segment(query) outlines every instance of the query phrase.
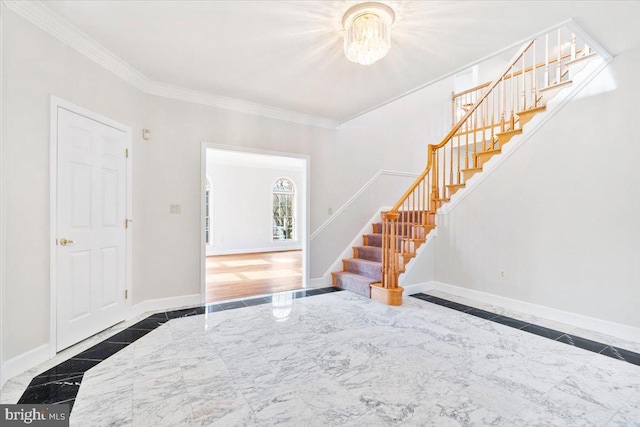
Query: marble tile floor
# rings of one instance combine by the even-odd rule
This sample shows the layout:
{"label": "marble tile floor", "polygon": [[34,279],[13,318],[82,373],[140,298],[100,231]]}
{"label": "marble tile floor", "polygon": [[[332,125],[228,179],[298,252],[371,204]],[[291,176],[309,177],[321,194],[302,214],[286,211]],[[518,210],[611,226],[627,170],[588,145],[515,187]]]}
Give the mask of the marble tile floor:
{"label": "marble tile floor", "polygon": [[623,348],[640,354],[640,342],[636,341],[631,341],[581,328],[555,321],[527,314],[501,307],[473,300],[444,292],[435,290],[430,290],[427,294],[437,297],[494,313],[514,318],[525,322],[552,329],[591,340],[605,343],[609,345]]}
{"label": "marble tile floor", "polygon": [[515,323],[503,324],[416,298],[406,298],[402,307],[388,307],[351,293],[336,292],[301,299],[289,298],[250,306],[243,302],[241,307],[168,320],[85,372],[71,414],[71,425],[83,426],[276,425],[307,425],[556,426],[640,426],[640,367],[517,329]]}
{"label": "marble tile floor", "polygon": [[86,350],[96,344],[126,329],[149,315],[149,314],[143,314],[122,322],[56,354],[56,356],[37,366],[24,372],[8,381],[0,390],[0,404],[16,403],[22,395],[33,378],[73,357],[73,356]]}
{"label": "marble tile floor", "polygon": [[589,339],[583,336],[586,331],[579,328],[566,328],[554,329],[540,325],[541,321],[534,316],[527,316],[527,320],[521,320],[515,317],[496,313],[503,310],[487,310],[453,301],[429,294],[420,293],[412,295],[413,297],[484,319],[543,337],[610,357],[640,366],[640,353],[627,349],[638,347],[634,343],[625,340],[615,339],[594,333],[590,335],[599,335],[600,341]]}
{"label": "marble tile floor", "polygon": [[219,304],[210,303],[205,306],[189,307],[151,314],[143,314],[118,324],[58,353],[55,357],[30,370],[8,381],[0,391],[0,403],[42,403],[67,404],[72,408],[85,372],[169,320],[174,318],[245,307],[253,305],[271,303],[275,305],[283,300],[306,297],[328,292],[340,291],[339,289],[331,287],[304,290],[259,296],[247,299],[225,301]]}

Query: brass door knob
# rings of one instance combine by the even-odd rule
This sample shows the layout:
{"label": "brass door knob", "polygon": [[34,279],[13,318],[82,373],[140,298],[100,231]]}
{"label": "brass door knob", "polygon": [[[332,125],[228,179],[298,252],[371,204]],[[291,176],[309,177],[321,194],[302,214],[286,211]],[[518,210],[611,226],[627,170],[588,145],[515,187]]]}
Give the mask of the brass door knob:
{"label": "brass door knob", "polygon": [[60,241],[59,240],[61,246],[66,246],[71,245],[77,243],[73,240],[65,238],[61,238]]}

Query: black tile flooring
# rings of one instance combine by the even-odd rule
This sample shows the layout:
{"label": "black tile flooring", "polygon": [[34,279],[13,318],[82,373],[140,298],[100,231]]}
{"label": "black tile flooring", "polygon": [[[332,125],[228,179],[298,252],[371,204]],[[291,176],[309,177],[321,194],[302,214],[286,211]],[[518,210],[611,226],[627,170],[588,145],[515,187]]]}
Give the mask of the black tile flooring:
{"label": "black tile flooring", "polygon": [[587,339],[512,318],[444,299],[434,296],[422,293],[410,295],[418,299],[449,308],[477,317],[481,318],[553,340],[577,347],[596,353],[640,366],[640,354],[603,343]]}
{"label": "black tile flooring", "polygon": [[[168,321],[172,319],[215,312],[271,303],[273,296],[269,296],[245,300],[214,304],[185,309],[162,312],[153,314],[82,352],[33,378],[26,390],[18,401],[19,404],[69,404],[72,409],[85,372]],[[292,292],[292,296],[297,299],[331,292],[342,291],[334,287],[328,287]]]}

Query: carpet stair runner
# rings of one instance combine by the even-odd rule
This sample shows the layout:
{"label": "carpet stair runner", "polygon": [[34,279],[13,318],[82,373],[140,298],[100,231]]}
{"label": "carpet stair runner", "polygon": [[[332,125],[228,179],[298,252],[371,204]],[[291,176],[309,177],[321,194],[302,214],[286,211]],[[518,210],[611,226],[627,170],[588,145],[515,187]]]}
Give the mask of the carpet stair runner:
{"label": "carpet stair runner", "polygon": [[[370,298],[371,294],[370,284],[382,282],[382,222],[372,223],[372,233],[363,235],[363,245],[353,247],[353,258],[343,259],[343,271],[332,272],[332,281],[333,285],[342,289],[351,291]],[[411,246],[414,250],[423,242],[426,235],[434,226],[433,224],[425,226],[418,226],[401,222],[398,226],[397,248],[404,242],[407,247]],[[422,213],[416,212],[404,212],[403,218],[416,218]],[[405,257],[407,261],[414,255],[406,253]],[[432,223],[432,215],[430,218]]]}
{"label": "carpet stair runner", "polygon": [[381,223],[377,223],[372,226],[374,232],[363,236],[363,245],[354,247],[354,257],[349,259],[343,259],[343,271],[336,272],[332,272],[332,281],[333,285],[345,290],[348,290],[370,298],[370,283],[381,282],[382,268],[382,232]]}

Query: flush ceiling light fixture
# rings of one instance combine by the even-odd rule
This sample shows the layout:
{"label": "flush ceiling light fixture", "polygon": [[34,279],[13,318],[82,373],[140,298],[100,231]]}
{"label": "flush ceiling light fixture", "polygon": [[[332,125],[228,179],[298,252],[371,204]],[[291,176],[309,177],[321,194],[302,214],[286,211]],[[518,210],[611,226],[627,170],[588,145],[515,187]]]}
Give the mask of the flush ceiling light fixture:
{"label": "flush ceiling light fixture", "polygon": [[391,44],[390,35],[390,30],[395,18],[393,10],[385,4],[374,2],[368,2],[353,6],[344,13],[343,20],[343,26],[345,30],[344,49],[347,59],[353,62],[364,65],[370,65],[382,58],[388,53]]}

